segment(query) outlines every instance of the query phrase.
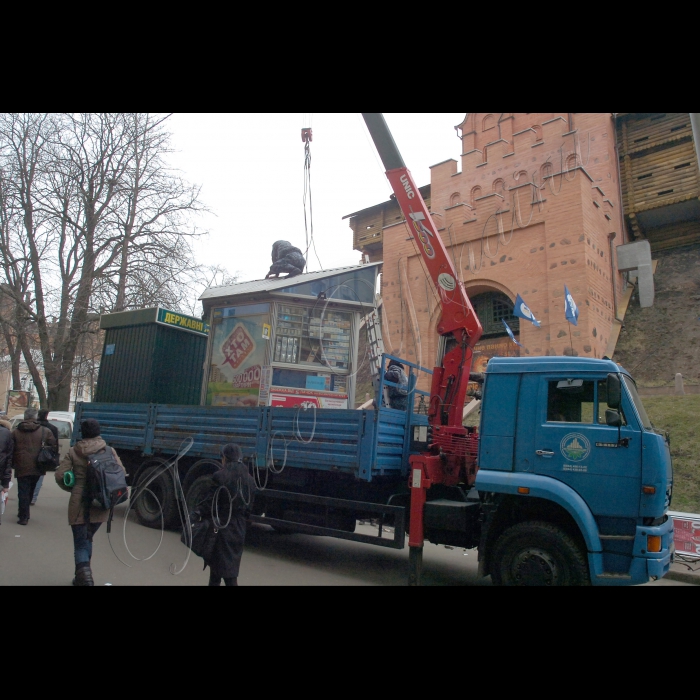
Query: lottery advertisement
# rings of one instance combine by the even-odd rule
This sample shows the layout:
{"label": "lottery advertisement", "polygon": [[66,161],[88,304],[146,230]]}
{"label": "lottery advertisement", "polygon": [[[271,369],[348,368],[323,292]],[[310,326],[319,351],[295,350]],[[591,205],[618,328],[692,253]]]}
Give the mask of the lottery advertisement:
{"label": "lottery advertisement", "polygon": [[218,406],[249,407],[258,406],[268,341],[265,336],[266,327],[269,322],[269,314],[226,317],[224,308],[222,315],[214,317],[210,370],[207,391],[207,405]]}
{"label": "lottery advertisement", "polygon": [[674,526],[674,541],[675,549],[677,554],[700,559],[700,515],[696,515],[683,513],[668,513],[673,518]]}
{"label": "lottery advertisement", "polygon": [[281,387],[272,387],[270,394],[270,406],[293,408],[299,407],[308,408],[312,407],[321,408],[346,409],[348,401],[347,395],[330,392],[324,392],[299,389],[292,389]]}

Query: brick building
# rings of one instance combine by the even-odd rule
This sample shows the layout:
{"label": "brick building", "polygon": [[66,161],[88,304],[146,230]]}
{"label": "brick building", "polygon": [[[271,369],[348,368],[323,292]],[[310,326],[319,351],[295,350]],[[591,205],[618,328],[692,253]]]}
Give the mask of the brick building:
{"label": "brick building", "polygon": [[[482,369],[488,356],[507,354],[605,356],[616,325],[617,306],[625,280],[615,269],[612,247],[627,242],[622,216],[615,123],[612,114],[566,113],[469,113],[457,128],[463,145],[461,163],[451,159],[432,166],[430,186],[422,188],[437,227],[484,326],[484,335],[478,346],[474,369]],[[382,288],[385,349],[431,368],[437,352],[437,298],[427,280],[420,257],[396,203],[391,200],[348,216],[356,247],[373,260],[383,260]],[[512,316],[513,303],[518,292],[541,323],[540,328]],[[566,285],[580,308],[579,326],[570,328],[565,316],[564,291]],[[502,320],[507,321],[524,347],[520,350],[506,335]]]}

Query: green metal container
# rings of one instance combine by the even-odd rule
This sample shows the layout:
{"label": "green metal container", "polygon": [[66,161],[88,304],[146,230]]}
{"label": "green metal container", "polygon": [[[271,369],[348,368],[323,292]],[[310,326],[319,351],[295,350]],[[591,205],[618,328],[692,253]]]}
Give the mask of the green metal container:
{"label": "green metal container", "polygon": [[106,332],[95,398],[95,402],[122,403],[153,403],[187,405],[199,405],[209,326],[199,319],[158,307],[110,314],[101,316],[100,327]]}

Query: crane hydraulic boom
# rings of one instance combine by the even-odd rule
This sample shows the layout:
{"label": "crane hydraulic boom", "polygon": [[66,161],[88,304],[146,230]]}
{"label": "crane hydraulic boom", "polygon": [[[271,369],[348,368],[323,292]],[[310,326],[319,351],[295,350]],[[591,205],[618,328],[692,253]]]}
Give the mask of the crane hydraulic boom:
{"label": "crane hydraulic boom", "polygon": [[382,115],[378,114],[362,114],[366,124],[384,165],[391,186],[433,283],[439,295],[441,304],[441,315],[437,325],[437,331],[445,340],[442,357],[438,358],[438,366],[433,376],[431,394],[430,421],[434,428],[441,426],[461,426],[471,364],[471,350],[482,335],[482,328],[465,291],[464,286],[452,263],[421,194],[404,162]]}
{"label": "crane hydraulic boom", "polygon": [[378,113],[363,113],[363,117],[386,170],[387,176],[422,259],[440,298],[441,314],[436,328],[443,341],[432,379],[429,412],[429,422],[432,428],[432,442],[428,451],[410,458],[411,470],[409,484],[411,491],[409,540],[411,569],[409,580],[415,585],[419,584],[424,540],[424,510],[428,490],[435,484],[472,486],[476,477],[474,439],[462,424],[463,409],[469,382],[473,348],[482,334],[482,327],[467,295],[464,286],[449,257],[421,194],[404,162],[382,115]]}
{"label": "crane hydraulic boom", "polygon": [[460,277],[455,270],[421,194],[404,162],[382,115],[378,113],[363,113],[363,117],[385,168],[388,179],[441,302],[441,314],[436,328],[443,341],[432,379],[428,420],[432,428],[432,442],[427,452],[411,456],[409,486],[411,490],[409,535],[410,567],[409,582],[416,586],[420,583],[424,537],[424,510],[428,491],[433,485],[442,484],[450,486],[473,485],[477,471],[474,446],[476,435],[470,435],[462,423],[463,410],[469,381],[473,348],[482,334],[482,327],[467,295]]}

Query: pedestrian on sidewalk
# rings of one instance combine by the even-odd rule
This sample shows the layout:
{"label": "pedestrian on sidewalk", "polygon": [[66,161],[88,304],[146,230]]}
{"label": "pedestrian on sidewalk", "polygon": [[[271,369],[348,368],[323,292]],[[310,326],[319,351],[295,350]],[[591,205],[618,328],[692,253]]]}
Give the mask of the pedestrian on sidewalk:
{"label": "pedestrian on sidewalk", "polygon": [[37,409],[29,408],[24,413],[24,419],[12,432],[13,444],[13,464],[18,484],[18,497],[19,503],[18,524],[27,525],[30,515],[30,505],[35,488],[40,476],[44,475],[46,470],[37,464],[37,458],[44,444],[53,449],[57,449],[58,445],[51,431],[37,422]]}
{"label": "pedestrian on sidewalk", "polygon": [[[107,522],[111,511],[93,507],[87,508],[83,498],[86,481],[89,456],[106,449],[112,451],[115,459],[123,469],[121,461],[113,448],[109,448],[100,434],[101,430],[99,422],[95,419],[85,419],[80,424],[81,438],[65,455],[55,473],[55,479],[60,488],[71,493],[68,505],[68,521],[72,531],[74,543],[75,576],[72,582],[74,586],[95,586],[91,569],[91,562],[93,538],[102,523]],[[74,485],[70,488],[64,484],[64,475],[70,471],[74,474]]]}
{"label": "pedestrian on sidewalk", "polygon": [[[40,409],[38,412],[37,421],[41,425],[49,429],[52,433],[56,441],[56,446],[55,453],[57,459],[59,455],[58,428],[48,421],[48,417],[49,411],[46,409]],[[33,493],[31,505],[35,505],[44,479],[44,475],[40,476]]]}
{"label": "pedestrian on sidewalk", "polygon": [[0,493],[5,493],[8,491],[12,473],[12,465],[14,444],[10,430],[10,425],[8,421],[0,420]]}
{"label": "pedestrian on sidewalk", "polygon": [[247,466],[243,462],[243,454],[239,445],[231,443],[222,448],[222,466],[213,476],[213,484],[211,489],[194,509],[190,517],[197,521],[203,519],[213,519],[214,525],[218,530],[215,546],[210,560],[205,560],[205,565],[210,567],[209,586],[220,586],[222,577],[226,586],[236,586],[245,539],[248,518],[251,510],[256,489],[256,483]]}

